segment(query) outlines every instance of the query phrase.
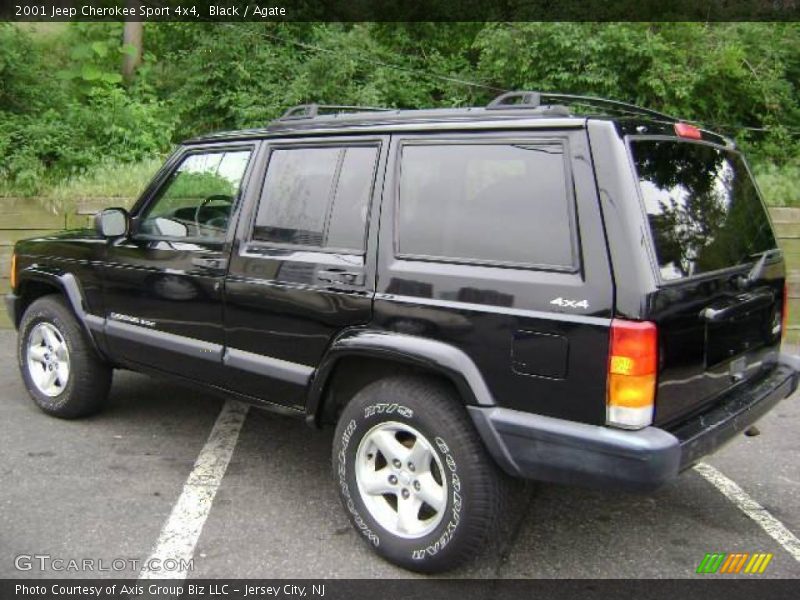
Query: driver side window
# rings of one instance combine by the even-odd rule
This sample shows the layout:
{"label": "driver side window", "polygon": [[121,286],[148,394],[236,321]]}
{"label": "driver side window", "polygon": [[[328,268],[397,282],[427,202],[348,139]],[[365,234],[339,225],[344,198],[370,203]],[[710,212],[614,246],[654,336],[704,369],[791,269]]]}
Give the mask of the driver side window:
{"label": "driver side window", "polygon": [[242,149],[190,154],[184,158],[158,192],[157,196],[146,208],[140,219],[138,234],[149,236],[175,238],[200,238],[211,241],[223,241],[226,233],[233,207],[238,197],[242,181],[251,153],[250,149]]}

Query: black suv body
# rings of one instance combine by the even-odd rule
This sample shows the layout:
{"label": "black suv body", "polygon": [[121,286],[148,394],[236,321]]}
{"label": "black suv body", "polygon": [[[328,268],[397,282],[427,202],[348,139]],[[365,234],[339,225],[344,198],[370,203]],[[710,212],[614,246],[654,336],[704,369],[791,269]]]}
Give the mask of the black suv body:
{"label": "black suv body", "polygon": [[[797,362],[780,352],[785,306],[785,267],[764,207],[744,161],[729,140],[633,106],[613,116],[580,116],[528,93],[503,97],[485,109],[317,113],[316,105],[292,111],[266,129],[214,134],[186,142],[174,153],[130,212],[109,209],[98,216],[98,228],[22,241],[15,248],[14,286],[7,305],[20,333],[20,367],[33,399],[47,412],[71,418],[97,409],[108,388],[111,367],[120,367],[173,377],[319,425],[335,422],[334,477],[352,523],[382,555],[409,568],[432,571],[450,567],[469,556],[501,518],[506,476],[649,490],[670,479],[745,429],[798,386]],[[428,480],[416,479],[413,457],[422,455]]]}

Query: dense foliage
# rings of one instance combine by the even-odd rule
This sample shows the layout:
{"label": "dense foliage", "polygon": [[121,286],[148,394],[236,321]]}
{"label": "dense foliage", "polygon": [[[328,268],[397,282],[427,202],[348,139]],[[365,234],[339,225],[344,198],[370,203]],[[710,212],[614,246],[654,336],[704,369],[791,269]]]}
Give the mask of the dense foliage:
{"label": "dense foliage", "polygon": [[313,101],[403,107],[481,105],[505,89],[536,89],[603,96],[633,102],[706,123],[745,144],[752,158],[774,176],[784,168],[796,173],[800,160],[800,104],[797,87],[800,76],[800,28],[798,24],[609,23],[490,23],[338,24],[326,23],[262,24],[146,23],[144,37],[144,61],[132,83],[125,85],[118,73],[124,51],[120,23],[69,24],[53,30],[26,30],[0,23],[0,177],[19,190],[34,192],[45,182],[78,174],[104,161],[135,162],[164,153],[172,143],[191,135],[217,129],[261,126],[293,104]]}

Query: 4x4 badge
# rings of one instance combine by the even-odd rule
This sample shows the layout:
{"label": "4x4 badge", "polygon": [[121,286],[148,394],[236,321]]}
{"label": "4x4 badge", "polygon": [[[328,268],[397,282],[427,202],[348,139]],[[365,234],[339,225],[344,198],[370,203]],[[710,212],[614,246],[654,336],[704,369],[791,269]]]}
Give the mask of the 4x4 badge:
{"label": "4x4 badge", "polygon": [[588,309],[590,305],[586,299],[580,300],[574,300],[558,297],[558,298],[551,300],[549,304],[560,306],[566,308],[581,308]]}

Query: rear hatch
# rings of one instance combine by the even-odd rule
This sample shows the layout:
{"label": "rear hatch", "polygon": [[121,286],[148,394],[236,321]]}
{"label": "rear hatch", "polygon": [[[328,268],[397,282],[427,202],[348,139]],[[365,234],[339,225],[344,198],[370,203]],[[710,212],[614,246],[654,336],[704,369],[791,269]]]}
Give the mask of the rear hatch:
{"label": "rear hatch", "polygon": [[768,216],[745,162],[738,152],[721,146],[676,138],[635,138],[630,139],[630,151],[637,173],[642,200],[652,234],[654,267],[660,279],[658,290],[648,299],[647,318],[659,326],[659,376],[654,423],[667,426],[706,408],[727,391],[762,375],[773,364],[780,343],[785,269]]}

